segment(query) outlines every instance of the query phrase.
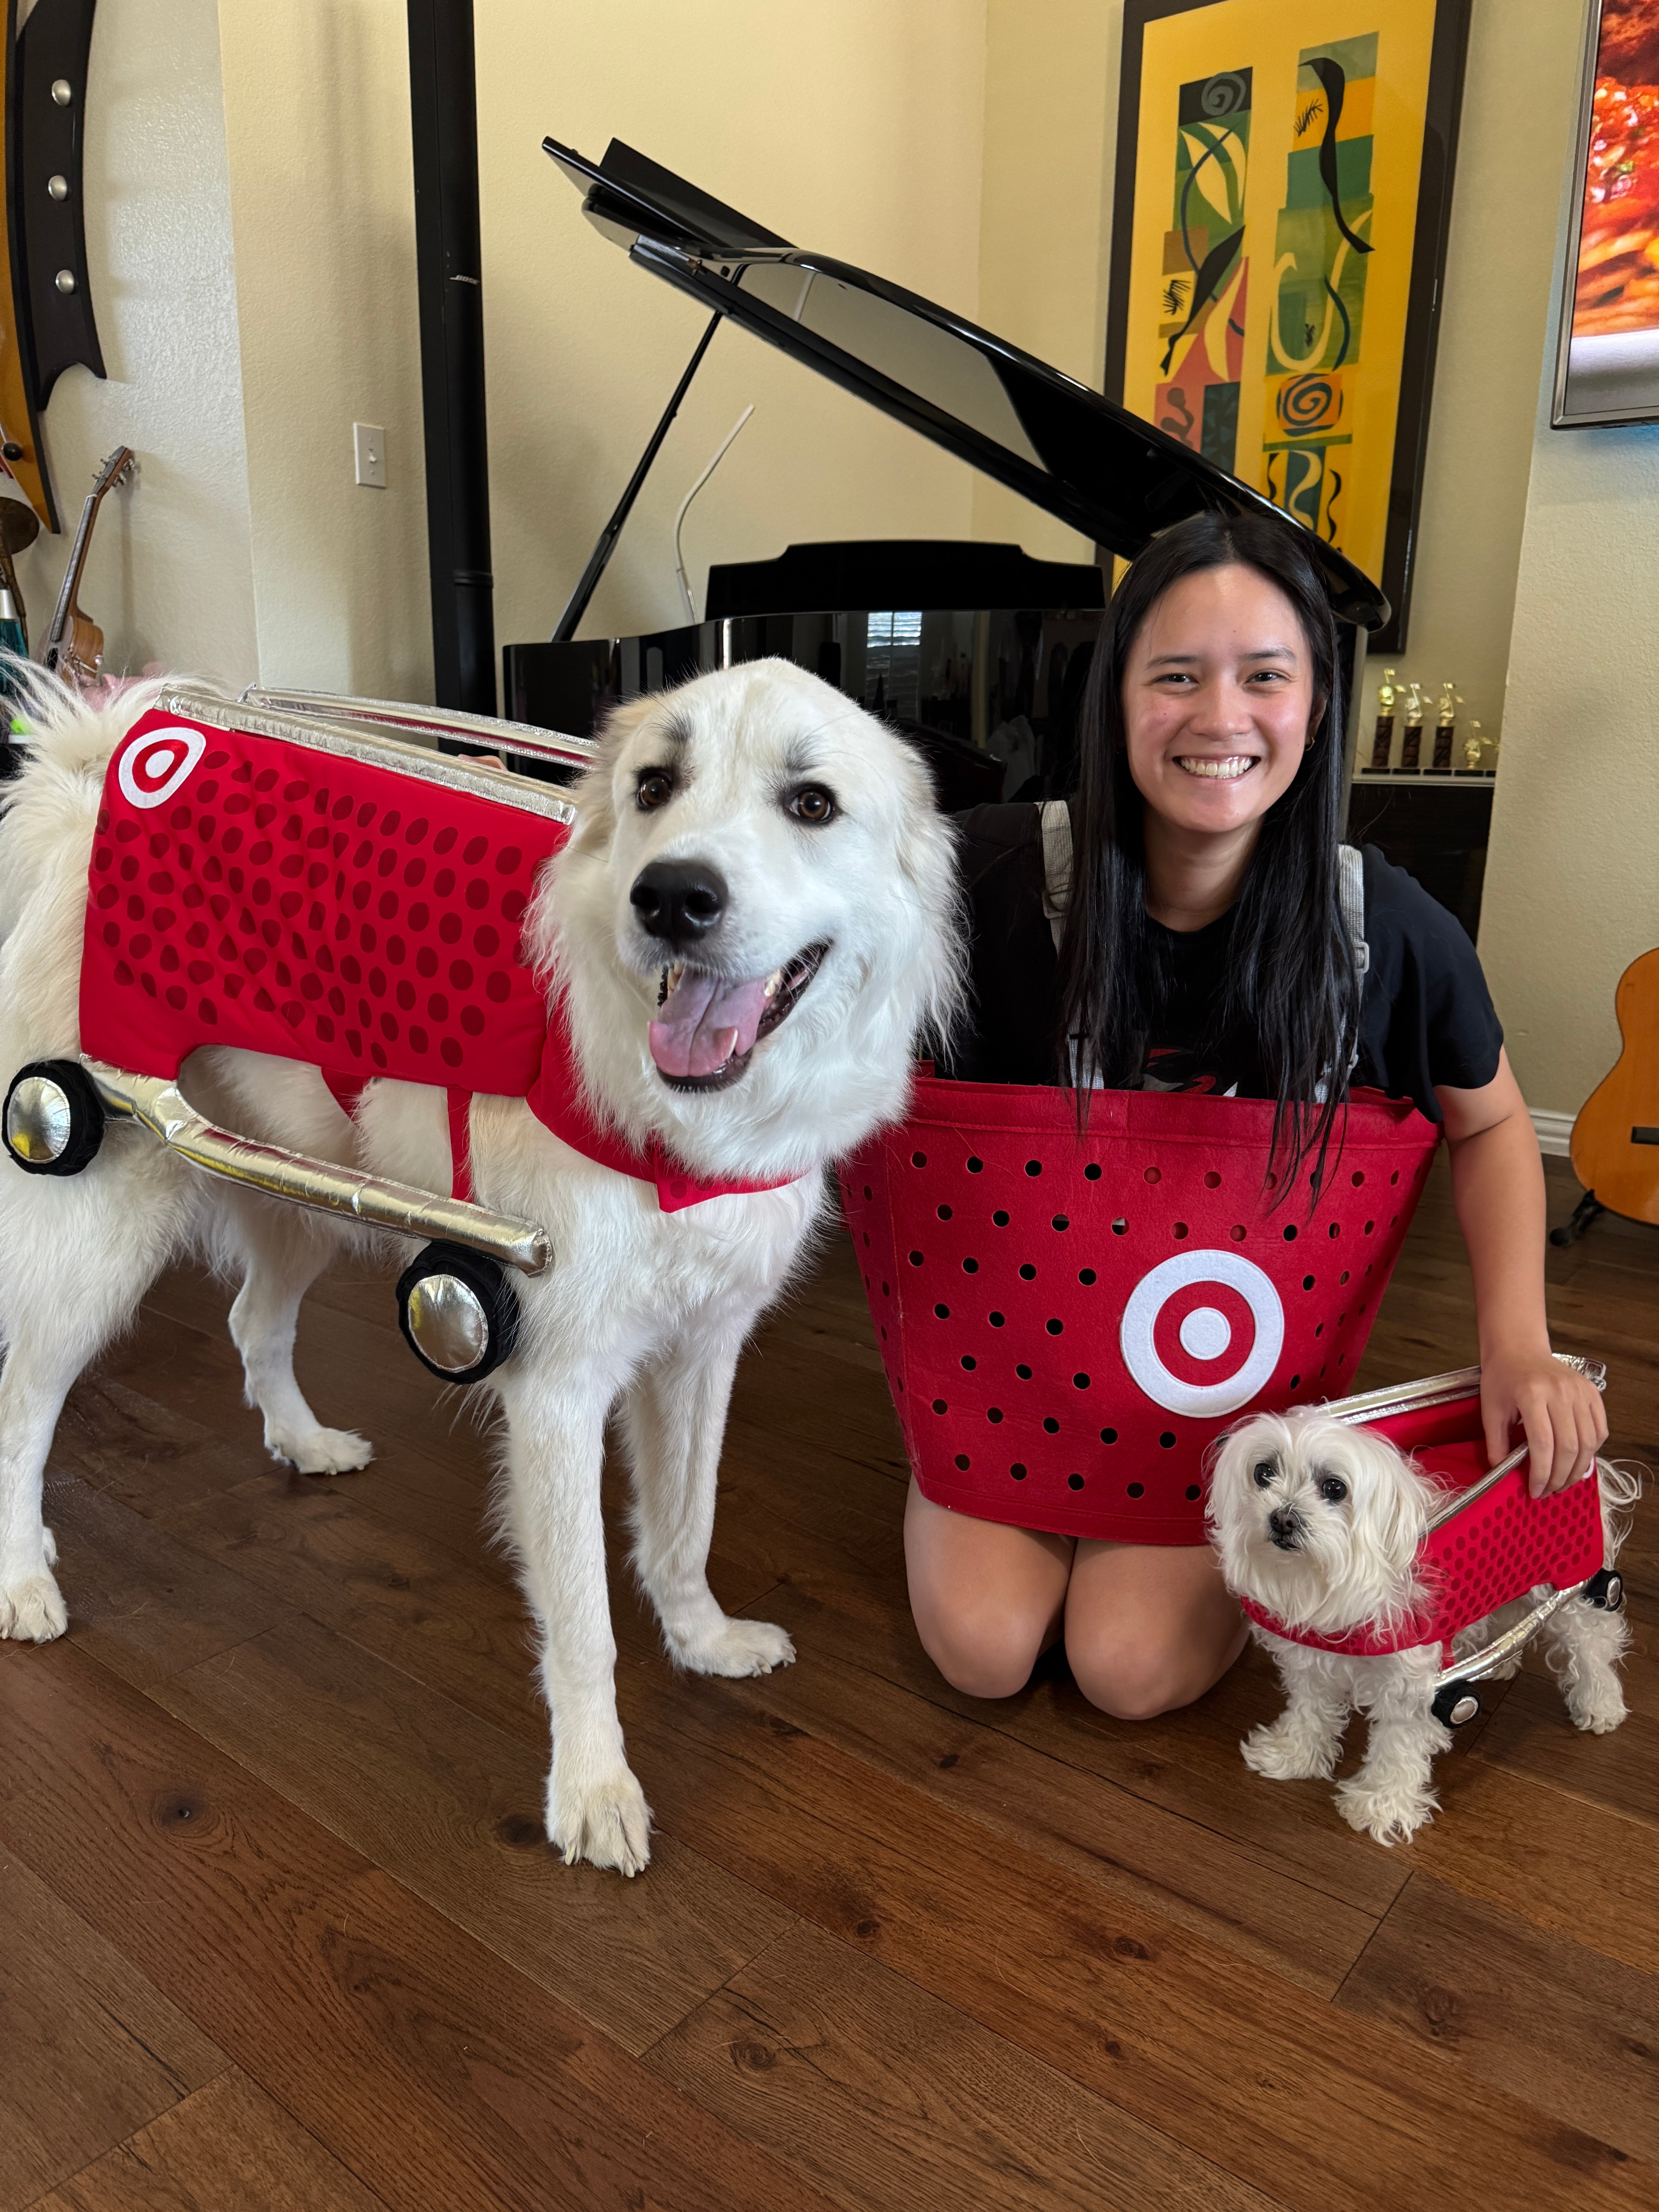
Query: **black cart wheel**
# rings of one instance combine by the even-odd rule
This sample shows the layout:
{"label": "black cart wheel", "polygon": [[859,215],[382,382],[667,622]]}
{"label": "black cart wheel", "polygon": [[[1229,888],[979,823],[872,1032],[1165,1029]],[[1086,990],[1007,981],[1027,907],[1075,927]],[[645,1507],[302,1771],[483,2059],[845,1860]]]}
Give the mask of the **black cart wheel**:
{"label": "black cart wheel", "polygon": [[1439,1690],[1433,1699],[1431,1709],[1435,1718],[1448,1728],[1457,1729],[1474,1720],[1482,1710],[1480,1698],[1474,1684],[1466,1680],[1454,1680]]}
{"label": "black cart wheel", "polygon": [[444,1381],[465,1385],[483,1379],[509,1356],[516,1341],[520,1308],[512,1285],[499,1262],[455,1243],[437,1240],[425,1247],[399,1279],[397,1288],[400,1329],[421,1364]]}
{"label": "black cart wheel", "polygon": [[15,1073],[7,1091],[0,1126],[5,1150],[16,1165],[32,1174],[66,1176],[80,1174],[99,1152],[106,1118],[97,1089],[84,1068],[75,1061],[58,1060],[30,1063]]}
{"label": "black cart wheel", "polygon": [[1621,1575],[1614,1568],[1604,1567],[1588,1580],[1579,1594],[1583,1600],[1601,1609],[1617,1611],[1623,1607],[1624,1592]]}

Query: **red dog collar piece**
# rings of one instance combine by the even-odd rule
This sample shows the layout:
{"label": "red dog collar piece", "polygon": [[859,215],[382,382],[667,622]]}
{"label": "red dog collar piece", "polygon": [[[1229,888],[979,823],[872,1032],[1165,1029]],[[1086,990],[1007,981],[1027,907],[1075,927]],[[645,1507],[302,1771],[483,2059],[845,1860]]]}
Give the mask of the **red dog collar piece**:
{"label": "red dog collar piece", "polygon": [[[224,1044],[315,1066],[348,1109],[366,1083],[381,1076],[447,1091],[453,1133],[472,1092],[525,1098],[552,1133],[599,1164],[654,1185],[665,1212],[725,1194],[781,1185],[699,1182],[656,1148],[646,1153],[604,1129],[582,1103],[569,1036],[523,957],[520,929],[542,866],[568,837],[567,823],[516,799],[507,778],[499,797],[350,753],[201,722],[160,708],[143,717],[111,758],[91,857],[80,995],[82,1048],[118,1067],[170,1080],[198,1046]],[[455,1146],[458,1185],[467,1165]]]}

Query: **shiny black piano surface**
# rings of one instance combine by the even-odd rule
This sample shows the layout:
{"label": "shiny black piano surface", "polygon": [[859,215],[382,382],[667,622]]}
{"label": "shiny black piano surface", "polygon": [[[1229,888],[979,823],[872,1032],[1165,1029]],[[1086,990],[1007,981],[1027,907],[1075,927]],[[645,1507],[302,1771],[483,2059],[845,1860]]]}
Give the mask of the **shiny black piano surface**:
{"label": "shiny black piano surface", "polygon": [[[562,623],[562,640],[504,648],[505,712],[515,720],[583,736],[611,702],[671,685],[704,671],[777,653],[808,667],[912,735],[932,761],[942,802],[1056,795],[1069,787],[1074,758],[1073,723],[1104,605],[1099,567],[1032,560],[1018,547],[937,541],[791,546],[781,557],[713,568],[703,621],[643,635],[577,640],[568,636],[680,396],[678,392]],[[830,258],[803,252],[617,141],[599,165],[549,138],[544,148],[583,195],[584,213],[638,265],[751,335],[781,349],[1079,531],[1105,556],[1134,556],[1161,529],[1203,509],[1271,514],[1295,528],[1259,494],[1098,393],[925,299]],[[1346,623],[1374,629],[1389,616],[1383,594],[1338,550],[1311,539],[1338,613]]]}

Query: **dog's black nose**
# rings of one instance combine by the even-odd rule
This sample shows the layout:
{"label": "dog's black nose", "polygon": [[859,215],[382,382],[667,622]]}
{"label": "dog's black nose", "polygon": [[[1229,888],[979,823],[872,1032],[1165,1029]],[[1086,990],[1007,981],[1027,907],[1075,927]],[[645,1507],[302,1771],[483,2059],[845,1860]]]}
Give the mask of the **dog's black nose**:
{"label": "dog's black nose", "polygon": [[696,945],[720,923],[729,899],[728,887],[719,870],[702,860],[662,860],[651,863],[641,871],[632,886],[629,900],[647,934],[680,951]]}
{"label": "dog's black nose", "polygon": [[1291,1509],[1274,1508],[1267,1517],[1267,1528],[1272,1540],[1277,1547],[1287,1550],[1297,1548],[1301,1540],[1302,1526],[1299,1516]]}

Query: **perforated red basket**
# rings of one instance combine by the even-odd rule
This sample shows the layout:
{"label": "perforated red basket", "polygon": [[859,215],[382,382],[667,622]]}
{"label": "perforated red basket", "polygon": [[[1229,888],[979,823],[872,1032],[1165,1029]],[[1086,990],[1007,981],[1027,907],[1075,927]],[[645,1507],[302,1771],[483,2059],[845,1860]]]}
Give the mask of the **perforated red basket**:
{"label": "perforated red basket", "polygon": [[[1429,1533],[1420,1553],[1419,1571],[1430,1596],[1430,1609],[1406,1638],[1397,1634],[1380,1648],[1397,1648],[1402,1641],[1449,1644],[1455,1633],[1545,1583],[1563,1589],[1583,1583],[1605,1563],[1599,1482],[1595,1470],[1563,1492],[1535,1500],[1528,1495],[1525,1462]],[[1427,1408],[1410,1408],[1364,1424],[1408,1454],[1448,1490],[1447,1503],[1487,1475],[1488,1462],[1477,1388],[1459,1400]]]}
{"label": "perforated red basket", "polygon": [[1083,1536],[1162,1544],[1203,1542],[1204,1459],[1211,1442],[1244,1410],[1347,1395],[1440,1133],[1411,1105],[1356,1093],[1340,1146],[1310,1212],[1309,1179],[1287,1196],[1264,1186],[1273,1114],[1270,1103],[1188,1094],[1095,1092],[1087,1133],[1079,1138],[1069,1091],[949,1083],[923,1076],[908,1119],[843,1166],[841,1188],[891,1390],[917,1480],[928,1498],[975,1516]]}

